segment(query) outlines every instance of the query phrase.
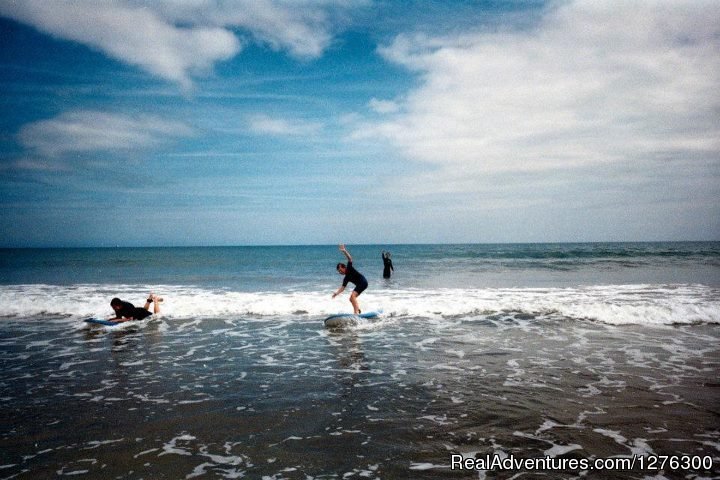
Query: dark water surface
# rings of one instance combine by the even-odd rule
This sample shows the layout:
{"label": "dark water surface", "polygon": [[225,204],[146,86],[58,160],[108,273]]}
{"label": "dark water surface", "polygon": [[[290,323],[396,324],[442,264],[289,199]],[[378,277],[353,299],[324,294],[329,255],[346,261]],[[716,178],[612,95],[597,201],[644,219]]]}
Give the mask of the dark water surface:
{"label": "dark water surface", "polygon": [[[71,330],[63,319],[40,324],[8,319],[2,333],[0,388],[3,432],[0,437],[2,478],[53,478],[58,475],[126,478],[477,478],[449,470],[451,453],[482,456],[497,453],[524,458],[551,456],[590,458],[623,455],[696,455],[713,457],[715,470],[704,478],[718,478],[720,348],[716,326],[644,327],[529,319],[513,313],[447,320],[387,319],[342,331],[326,331],[310,320],[157,320],[111,332],[107,329]],[[636,471],[603,478],[644,478],[652,473]],[[488,478],[509,478],[510,474],[488,472]],[[554,478],[575,478],[579,472],[564,472]],[[684,472],[666,472],[666,478],[684,478]]]}

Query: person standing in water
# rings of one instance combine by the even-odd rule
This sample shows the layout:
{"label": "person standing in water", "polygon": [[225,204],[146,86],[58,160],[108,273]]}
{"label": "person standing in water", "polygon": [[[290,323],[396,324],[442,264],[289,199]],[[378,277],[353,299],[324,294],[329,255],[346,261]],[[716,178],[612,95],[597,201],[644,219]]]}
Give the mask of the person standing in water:
{"label": "person standing in water", "polygon": [[382,257],[384,265],[383,278],[387,279],[391,277],[391,272],[394,272],[394,268],[392,263],[391,256],[390,252],[382,251]]}
{"label": "person standing in water", "polygon": [[343,243],[339,247],[340,251],[344,254],[348,262],[346,266],[344,263],[338,263],[336,267],[339,274],[344,275],[342,286],[331,296],[334,298],[345,290],[348,283],[353,283],[356,287],[349,297],[354,310],[354,314],[360,314],[361,312],[357,299],[358,296],[368,287],[368,283],[365,277],[353,267],[353,259]]}

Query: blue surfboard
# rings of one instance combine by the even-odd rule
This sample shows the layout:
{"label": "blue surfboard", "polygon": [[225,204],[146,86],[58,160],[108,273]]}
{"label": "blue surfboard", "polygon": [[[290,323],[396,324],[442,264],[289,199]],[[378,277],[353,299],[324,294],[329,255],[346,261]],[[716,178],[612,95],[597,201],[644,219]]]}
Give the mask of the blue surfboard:
{"label": "blue surfboard", "polygon": [[120,324],[121,323],[102,319],[101,319],[92,318],[88,319],[83,320],[88,323],[98,324],[108,326],[115,326]]}
{"label": "blue surfboard", "polygon": [[362,318],[365,319],[373,319],[378,317],[382,313],[381,309],[380,311],[372,311],[359,314],[347,313],[341,313],[330,315],[324,321],[324,325],[327,327],[341,327],[356,324],[358,319]]}

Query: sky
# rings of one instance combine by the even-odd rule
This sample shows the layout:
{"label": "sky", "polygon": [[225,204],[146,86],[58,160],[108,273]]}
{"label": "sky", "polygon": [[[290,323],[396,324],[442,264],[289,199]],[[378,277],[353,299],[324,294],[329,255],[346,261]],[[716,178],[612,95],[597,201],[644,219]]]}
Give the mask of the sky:
{"label": "sky", "polygon": [[594,241],[720,240],[720,2],[701,0],[648,1],[436,0],[113,0],[0,0],[0,247],[169,246],[334,244],[583,242]]}

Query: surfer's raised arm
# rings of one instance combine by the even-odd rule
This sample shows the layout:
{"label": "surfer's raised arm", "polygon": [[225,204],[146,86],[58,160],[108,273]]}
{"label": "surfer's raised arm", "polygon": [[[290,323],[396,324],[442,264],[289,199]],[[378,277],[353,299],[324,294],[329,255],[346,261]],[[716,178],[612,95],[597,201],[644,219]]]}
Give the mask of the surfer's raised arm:
{"label": "surfer's raised arm", "polygon": [[350,264],[352,262],[352,258],[348,251],[347,250],[344,244],[340,244],[339,246],[339,250],[344,254]]}

